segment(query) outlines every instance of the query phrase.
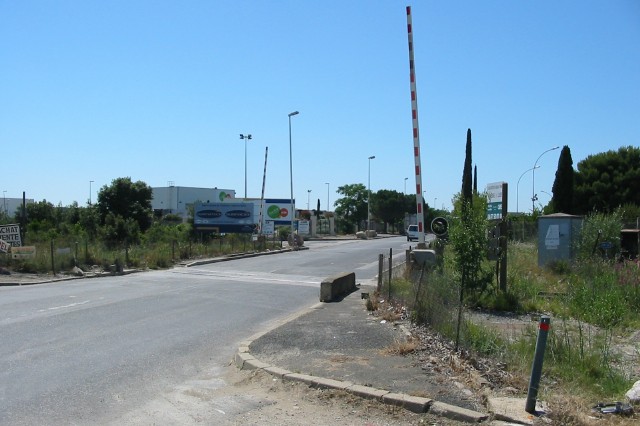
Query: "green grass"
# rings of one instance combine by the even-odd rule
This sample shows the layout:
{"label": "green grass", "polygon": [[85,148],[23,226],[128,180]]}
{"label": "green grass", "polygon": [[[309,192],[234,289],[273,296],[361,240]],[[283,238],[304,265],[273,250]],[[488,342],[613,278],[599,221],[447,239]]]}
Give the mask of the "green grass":
{"label": "green grass", "polygon": [[[618,264],[595,259],[573,263],[557,263],[549,268],[538,268],[536,247],[532,244],[516,243],[509,246],[508,273],[508,292],[502,294],[494,285],[480,295],[467,295],[464,304],[485,309],[529,313],[546,313],[552,317],[552,327],[548,337],[543,370],[543,385],[547,395],[578,396],[588,402],[603,400],[621,400],[634,381],[616,368],[617,364],[612,345],[613,337],[636,330],[640,321],[640,270],[637,263]],[[465,321],[461,328],[461,346],[480,354],[504,361],[510,372],[528,382],[538,331],[534,326],[514,341],[505,339],[497,330]],[[448,338],[455,339],[459,280],[445,257],[443,274],[431,273],[426,277],[422,292],[414,306],[413,320],[424,322]]]}

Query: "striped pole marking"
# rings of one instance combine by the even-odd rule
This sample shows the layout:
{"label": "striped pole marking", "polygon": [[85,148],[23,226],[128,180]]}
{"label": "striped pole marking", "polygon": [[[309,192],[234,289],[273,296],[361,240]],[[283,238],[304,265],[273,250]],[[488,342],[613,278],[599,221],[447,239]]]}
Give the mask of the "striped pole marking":
{"label": "striped pole marking", "polygon": [[263,175],[262,189],[261,196],[259,216],[258,231],[258,235],[262,235],[263,228],[262,230],[263,219],[264,201],[265,186],[266,180],[267,163],[268,151],[268,147],[266,147],[265,152],[265,159]]}
{"label": "striped pole marking", "polygon": [[407,24],[410,66],[410,87],[411,95],[412,115],[413,133],[416,186],[417,222],[419,234],[419,244],[425,244],[425,235],[422,186],[420,148],[417,99],[416,81],[415,74],[413,44],[412,19],[411,14],[411,6],[406,6],[407,18]]}

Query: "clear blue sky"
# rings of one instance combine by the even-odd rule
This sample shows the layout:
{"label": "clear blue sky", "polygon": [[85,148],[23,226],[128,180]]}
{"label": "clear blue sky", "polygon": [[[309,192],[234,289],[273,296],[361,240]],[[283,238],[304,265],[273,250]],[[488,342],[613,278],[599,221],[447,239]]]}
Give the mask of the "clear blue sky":
{"label": "clear blue sky", "polygon": [[[452,195],[460,191],[467,127],[473,131],[473,162],[478,168],[478,188],[499,180],[510,183],[510,211],[516,211],[516,188],[519,193],[519,211],[531,209],[532,176],[526,172],[542,152],[555,146],[569,145],[575,165],[589,155],[640,143],[640,2],[636,0],[522,1],[349,1],[88,1],[0,1],[0,144],[3,156],[0,189],[6,197],[26,197],[64,204],[88,202],[90,185],[94,202],[100,187],[125,176],[157,186],[175,185],[235,189],[238,196],[244,195],[244,142],[239,139],[240,132],[254,135],[248,146],[248,197],[260,197],[265,147],[269,146],[266,197],[290,197],[288,112],[301,111],[293,119],[294,194],[298,208],[306,208],[308,194],[313,208],[318,197],[326,208],[328,181],[332,205],[339,185],[367,182],[371,155],[371,191],[383,189],[402,191],[415,192],[405,6],[412,5],[424,186],[427,203],[450,208]],[[549,201],[560,149],[543,155],[535,175],[536,190],[543,205]]]}

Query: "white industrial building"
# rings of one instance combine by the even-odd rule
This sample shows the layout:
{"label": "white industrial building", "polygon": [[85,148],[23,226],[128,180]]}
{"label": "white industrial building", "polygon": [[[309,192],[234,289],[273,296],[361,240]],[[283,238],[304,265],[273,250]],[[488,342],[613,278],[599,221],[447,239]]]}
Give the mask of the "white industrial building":
{"label": "white industrial building", "polygon": [[188,207],[199,201],[205,203],[213,203],[235,201],[235,190],[228,189],[208,188],[183,187],[171,185],[167,187],[156,187],[152,188],[152,197],[151,204],[154,212],[159,212],[163,214],[173,214],[181,216],[185,221],[188,216]]}

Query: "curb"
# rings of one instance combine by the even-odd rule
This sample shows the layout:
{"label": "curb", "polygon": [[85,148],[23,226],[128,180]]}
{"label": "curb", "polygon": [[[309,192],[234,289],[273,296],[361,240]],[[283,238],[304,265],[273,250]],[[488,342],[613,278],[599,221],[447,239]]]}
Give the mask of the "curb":
{"label": "curb", "polygon": [[[392,392],[367,386],[355,384],[351,382],[332,379],[291,372],[285,369],[262,362],[251,355],[250,350],[251,341],[242,341],[233,359],[234,363],[239,370],[260,370],[286,381],[293,381],[303,383],[313,388],[320,389],[332,389],[344,391],[364,399],[376,400],[382,403],[403,408],[418,414],[428,413],[447,418],[472,423],[479,423],[489,419],[489,415],[471,410],[432,400],[427,398]],[[256,336],[268,333],[266,331]],[[296,317],[302,315],[298,313]]]}

